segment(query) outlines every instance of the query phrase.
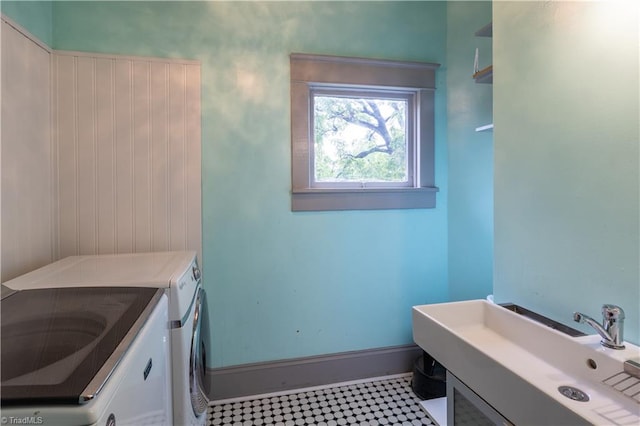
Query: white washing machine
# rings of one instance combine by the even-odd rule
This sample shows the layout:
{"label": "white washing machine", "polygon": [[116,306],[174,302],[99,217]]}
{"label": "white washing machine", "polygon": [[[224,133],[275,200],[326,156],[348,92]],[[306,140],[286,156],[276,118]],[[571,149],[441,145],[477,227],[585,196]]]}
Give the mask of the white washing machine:
{"label": "white washing machine", "polygon": [[[173,424],[177,426],[205,425],[208,402],[205,385],[206,352],[207,326],[205,296],[195,251],[163,252],[69,257],[5,283],[7,287],[18,290],[57,287],[134,287],[163,288],[168,297],[168,315],[170,332]],[[133,398],[131,404],[137,404]]]}
{"label": "white washing machine", "polygon": [[9,293],[3,288],[1,306],[2,334],[1,424],[36,424],[62,426],[79,426],[168,425],[172,423],[168,329],[168,300],[161,289],[120,287],[94,287],[90,288],[54,288],[26,290]]}

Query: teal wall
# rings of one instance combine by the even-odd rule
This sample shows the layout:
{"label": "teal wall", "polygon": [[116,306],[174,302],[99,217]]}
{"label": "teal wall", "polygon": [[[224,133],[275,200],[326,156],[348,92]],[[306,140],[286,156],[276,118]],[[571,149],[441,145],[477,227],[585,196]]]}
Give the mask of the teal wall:
{"label": "teal wall", "polygon": [[53,23],[52,18],[52,2],[48,1],[12,1],[0,0],[0,12],[11,19],[47,45],[52,47],[52,27]]}
{"label": "teal wall", "polygon": [[570,324],[572,312],[578,310],[599,319],[601,303],[619,304],[627,311],[625,339],[639,344],[640,263],[639,136],[639,2],[495,2],[493,6],[494,37],[495,205],[495,296],[498,301],[510,300]]}
{"label": "teal wall", "polygon": [[[98,2],[54,2],[37,7],[12,4],[16,21],[29,28],[31,22],[45,23],[51,35],[42,38],[55,49],[197,59],[203,62],[203,188],[204,272],[211,310],[213,367],[411,343],[410,307],[415,304],[484,297],[492,291],[492,133],[476,133],[473,128],[491,121],[491,85],[476,85],[470,77],[475,47],[480,47],[482,67],[491,61],[491,39],[474,38],[473,32],[491,20],[491,2]],[[291,51],[436,62],[443,64],[437,78],[436,183],[440,189],[436,210],[294,213],[289,212],[290,158],[288,56]]]}
{"label": "teal wall", "polygon": [[292,52],[330,54],[444,63],[446,58],[446,4],[438,2],[177,2],[54,2],[53,43],[56,49],[196,59],[202,61],[203,190],[203,268],[211,318],[213,367],[412,343],[411,305],[447,301],[447,240],[446,81],[444,72],[438,73],[436,104],[436,183],[440,189],[436,209],[405,211],[369,211],[297,213],[290,212],[290,124],[288,55]]}
{"label": "teal wall", "polygon": [[492,84],[476,84],[472,78],[475,48],[479,49],[480,69],[492,64],[492,38],[474,37],[474,32],[492,21],[492,2],[472,1],[452,1],[447,3],[447,61],[444,69],[447,81],[448,215],[448,260],[449,292],[451,300],[461,300],[483,298],[492,293],[493,267],[493,132],[475,132],[475,128],[492,122]]}
{"label": "teal wall", "polygon": [[[492,273],[497,301],[513,301],[569,324],[574,309],[597,316],[602,302],[618,303],[628,310],[626,339],[638,343],[638,302],[640,295],[638,81],[638,5],[633,2],[494,2],[494,133],[474,134],[472,128],[490,121],[491,86],[474,85],[470,77],[474,47],[481,47],[481,63],[492,46],[471,34],[489,20],[490,6],[484,2],[264,2],[1,2],[0,11],[55,49],[199,59],[203,65],[203,188],[204,270],[211,311],[213,361],[211,367],[411,343],[410,305],[483,296],[489,292]],[[441,189],[436,210],[294,213],[289,212],[290,166],[288,56],[293,51],[439,62],[436,118],[436,183]],[[491,231],[491,197],[495,196],[495,230]],[[495,173],[493,195],[491,190],[492,148]],[[491,266],[493,237],[495,256],[493,272]]]}

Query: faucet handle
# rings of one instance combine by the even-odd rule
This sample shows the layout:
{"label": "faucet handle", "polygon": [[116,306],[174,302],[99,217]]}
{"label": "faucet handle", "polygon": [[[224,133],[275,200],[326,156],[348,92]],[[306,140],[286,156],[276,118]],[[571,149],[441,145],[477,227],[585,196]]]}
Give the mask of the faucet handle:
{"label": "faucet handle", "polygon": [[602,309],[603,321],[610,322],[615,322],[624,320],[625,316],[624,310],[620,307],[616,305],[610,304],[603,304]]}
{"label": "faucet handle", "polygon": [[603,322],[603,327],[605,330],[611,337],[611,342],[604,342],[605,346],[611,347],[615,349],[623,349],[624,347],[623,341],[624,335],[624,322],[625,314],[623,309],[618,306],[610,304],[605,304],[602,306]]}

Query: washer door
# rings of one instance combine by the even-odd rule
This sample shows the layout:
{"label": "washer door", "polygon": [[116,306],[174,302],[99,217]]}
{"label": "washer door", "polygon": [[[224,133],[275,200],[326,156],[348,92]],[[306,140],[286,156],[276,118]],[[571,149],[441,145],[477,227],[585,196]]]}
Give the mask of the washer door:
{"label": "washer door", "polygon": [[205,299],[205,292],[203,288],[199,288],[197,295],[194,312],[189,365],[189,386],[191,403],[195,415],[198,417],[206,411],[208,405],[208,401],[205,390],[206,352],[205,345],[201,334],[204,315]]}

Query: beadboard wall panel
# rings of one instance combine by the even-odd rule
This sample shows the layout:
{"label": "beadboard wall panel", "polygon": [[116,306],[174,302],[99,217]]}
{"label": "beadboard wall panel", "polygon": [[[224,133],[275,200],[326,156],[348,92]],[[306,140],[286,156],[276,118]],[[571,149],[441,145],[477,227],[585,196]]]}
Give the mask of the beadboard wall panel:
{"label": "beadboard wall panel", "polygon": [[197,62],[85,54],[76,52],[53,52],[53,86],[56,103],[54,142],[59,167],[57,176],[58,202],[59,257],[81,254],[100,254],[195,249],[201,259],[201,177],[200,66]]}
{"label": "beadboard wall panel", "polygon": [[44,265],[54,260],[55,235],[53,222],[54,200],[53,174],[54,170],[51,144],[50,51],[22,28],[2,17],[1,32],[2,89],[1,106],[1,192],[2,196],[1,215],[1,280],[5,281]]}

